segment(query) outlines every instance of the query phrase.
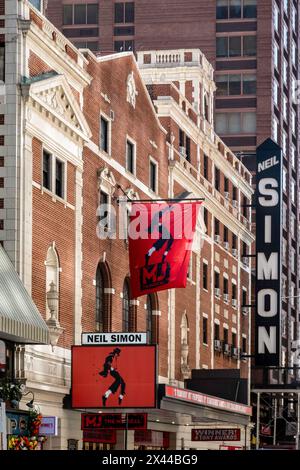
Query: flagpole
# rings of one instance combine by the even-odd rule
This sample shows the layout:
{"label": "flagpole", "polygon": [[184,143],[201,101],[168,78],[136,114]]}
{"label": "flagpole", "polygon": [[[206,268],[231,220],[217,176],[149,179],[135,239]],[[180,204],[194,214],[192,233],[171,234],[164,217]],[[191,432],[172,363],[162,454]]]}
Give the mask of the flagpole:
{"label": "flagpole", "polygon": [[[205,198],[198,198],[180,199],[169,198],[163,199],[142,199],[132,200],[128,198],[127,198],[129,202],[137,203],[148,202],[177,202],[196,201],[205,201]],[[120,201],[119,197],[118,199],[118,203]]]}

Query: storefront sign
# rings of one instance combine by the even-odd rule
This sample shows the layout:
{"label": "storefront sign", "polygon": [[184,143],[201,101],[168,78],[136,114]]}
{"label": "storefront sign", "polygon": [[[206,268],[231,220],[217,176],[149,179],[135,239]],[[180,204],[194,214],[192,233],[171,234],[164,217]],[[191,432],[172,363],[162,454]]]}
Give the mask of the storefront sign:
{"label": "storefront sign", "polygon": [[280,147],[269,138],[257,150],[256,197],[256,305],[255,328],[255,366],[280,366],[281,336],[281,285],[282,281],[281,272],[282,218],[282,152]]}
{"label": "storefront sign", "polygon": [[187,402],[202,405],[234,412],[251,416],[252,414],[252,407],[215,397],[198,392],[166,385],[165,388],[165,397],[177,399]]}
{"label": "storefront sign", "polygon": [[117,409],[128,408],[156,408],[156,347],[151,345],[131,345],[126,346],[118,345],[118,347],[106,346],[73,346],[72,351],[72,408],[113,408]]}
{"label": "storefront sign", "polygon": [[111,345],[122,344],[147,344],[147,333],[129,333],[126,332],[122,333],[82,333],[82,345],[108,345],[113,344]]}
{"label": "storefront sign", "polygon": [[192,441],[240,441],[241,434],[240,429],[236,428],[228,429],[213,429],[207,428],[205,429],[192,429]]}
{"label": "storefront sign", "polygon": [[10,434],[16,436],[21,436],[25,435],[25,437],[28,433],[28,425],[29,415],[24,413],[16,412],[8,412],[6,413],[7,421],[7,434]]}
{"label": "storefront sign", "polygon": [[42,418],[42,422],[40,427],[39,432],[40,435],[57,436],[58,434],[58,418],[55,416],[43,416]]}
{"label": "storefront sign", "polygon": [[116,431],[114,430],[109,430],[97,429],[95,430],[83,431],[83,442],[105,443],[110,444],[115,444],[116,442]]}
{"label": "storefront sign", "polygon": [[[94,414],[90,413],[86,414],[82,414],[81,429],[85,431],[93,429],[121,429],[123,430],[127,428],[133,430],[143,429],[147,429],[147,414],[141,413],[137,413],[123,414],[119,413],[113,414]],[[126,419],[128,420],[126,426]]]}

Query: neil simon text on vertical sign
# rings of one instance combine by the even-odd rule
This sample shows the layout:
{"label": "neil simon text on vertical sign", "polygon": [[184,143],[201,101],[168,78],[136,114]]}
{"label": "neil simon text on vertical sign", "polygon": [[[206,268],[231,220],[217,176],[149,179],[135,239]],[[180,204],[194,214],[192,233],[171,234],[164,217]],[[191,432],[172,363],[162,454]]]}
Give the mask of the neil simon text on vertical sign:
{"label": "neil simon text on vertical sign", "polygon": [[282,241],[281,237],[282,231],[282,152],[280,147],[269,138],[257,150],[256,197],[256,283],[255,362],[256,366],[280,366],[281,334],[281,248]]}

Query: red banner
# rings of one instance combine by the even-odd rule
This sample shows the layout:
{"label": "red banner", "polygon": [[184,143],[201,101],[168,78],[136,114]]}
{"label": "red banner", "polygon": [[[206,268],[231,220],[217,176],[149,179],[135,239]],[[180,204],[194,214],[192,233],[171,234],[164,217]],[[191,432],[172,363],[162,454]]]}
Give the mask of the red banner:
{"label": "red banner", "polygon": [[131,291],[132,298],[136,298],[145,294],[172,288],[186,287],[187,273],[199,209],[201,202],[168,204],[146,203],[137,203],[132,203],[129,231],[129,248]]}

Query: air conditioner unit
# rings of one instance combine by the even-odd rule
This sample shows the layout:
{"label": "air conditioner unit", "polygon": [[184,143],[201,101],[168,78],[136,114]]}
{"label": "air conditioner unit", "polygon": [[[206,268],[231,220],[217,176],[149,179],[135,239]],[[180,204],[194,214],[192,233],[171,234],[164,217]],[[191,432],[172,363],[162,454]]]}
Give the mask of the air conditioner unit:
{"label": "air conditioner unit", "polygon": [[237,308],[237,299],[232,299],[232,306],[235,308]]}
{"label": "air conditioner unit", "polygon": [[216,234],[215,235],[214,239],[216,243],[220,243],[221,240],[220,235]]}
{"label": "air conditioner unit", "polygon": [[244,315],[248,315],[248,307],[243,307],[242,310],[242,314]]}
{"label": "air conditioner unit", "polygon": [[225,241],[224,242],[224,248],[227,250],[229,250],[229,242]]}
{"label": "air conditioner unit", "polygon": [[242,263],[247,266],[249,266],[249,258],[247,257],[242,257]]}
{"label": "air conditioner unit", "polygon": [[228,192],[224,192],[224,196],[226,200],[227,199],[228,200],[230,196],[230,193]]}
{"label": "air conditioner unit", "polygon": [[215,288],[215,296],[219,298],[220,298],[221,293],[220,292],[220,288]]}
{"label": "air conditioner unit", "polygon": [[232,255],[235,257],[239,256],[238,255],[238,250],[234,248],[232,250]]}
{"label": "air conditioner unit", "polygon": [[237,208],[238,206],[238,201],[237,200],[233,200],[232,203],[233,207]]}
{"label": "air conditioner unit", "polygon": [[111,121],[114,121],[115,117],[115,114],[113,110],[110,110],[110,117]]}
{"label": "air conditioner unit", "polygon": [[232,356],[236,358],[238,358],[238,348],[234,347],[232,349]]}
{"label": "air conditioner unit", "polygon": [[217,351],[221,351],[221,341],[217,339],[215,339],[214,342],[214,349]]}
{"label": "air conditioner unit", "polygon": [[231,352],[231,350],[230,345],[225,343],[224,346],[224,355],[225,355],[229,356]]}
{"label": "air conditioner unit", "polygon": [[182,146],[180,146],[179,149],[179,153],[184,157],[186,157],[186,148]]}
{"label": "air conditioner unit", "polygon": [[229,294],[228,293],[224,293],[223,296],[225,302],[228,302],[229,298]]}

